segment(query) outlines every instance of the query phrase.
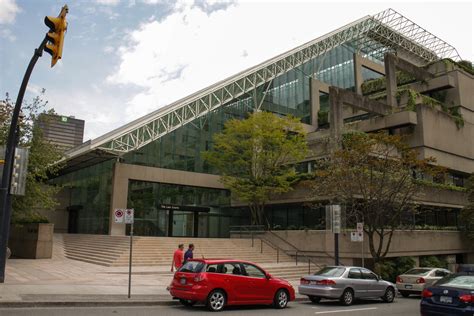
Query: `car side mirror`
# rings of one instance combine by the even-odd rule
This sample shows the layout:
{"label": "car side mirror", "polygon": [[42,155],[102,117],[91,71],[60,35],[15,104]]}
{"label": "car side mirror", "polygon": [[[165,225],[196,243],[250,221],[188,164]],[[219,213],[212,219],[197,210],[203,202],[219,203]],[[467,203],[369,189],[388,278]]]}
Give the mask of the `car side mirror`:
{"label": "car side mirror", "polygon": [[272,278],[271,274],[267,273],[266,272],[266,276],[265,274],[267,280],[270,280]]}

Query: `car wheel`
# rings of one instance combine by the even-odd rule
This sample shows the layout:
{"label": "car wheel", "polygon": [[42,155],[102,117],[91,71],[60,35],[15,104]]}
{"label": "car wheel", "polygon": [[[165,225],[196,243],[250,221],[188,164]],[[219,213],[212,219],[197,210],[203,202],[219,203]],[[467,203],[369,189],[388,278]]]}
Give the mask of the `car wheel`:
{"label": "car wheel", "polygon": [[215,290],[210,293],[207,299],[207,306],[210,311],[214,311],[215,312],[223,310],[224,307],[226,302],[226,297],[225,293],[221,290],[217,289],[219,290]]}
{"label": "car wheel", "polygon": [[343,305],[348,306],[352,304],[354,300],[354,295],[352,290],[350,289],[345,289],[340,299],[340,301]]}
{"label": "car wheel", "polygon": [[274,304],[275,308],[280,309],[282,309],[286,307],[288,303],[289,299],[289,296],[286,290],[282,289],[281,289],[277,291],[274,298]]}
{"label": "car wheel", "polygon": [[321,298],[316,296],[308,296],[311,301],[311,302],[315,303],[319,303],[321,300]]}
{"label": "car wheel", "polygon": [[384,296],[382,298],[383,301],[388,303],[392,303],[394,300],[395,296],[395,292],[393,288],[392,287],[388,287],[385,292]]}
{"label": "car wheel", "polygon": [[196,304],[196,301],[181,299],[179,300],[181,304],[185,306],[190,307]]}
{"label": "car wheel", "polygon": [[400,290],[400,294],[403,295],[401,296],[406,298],[409,297],[410,293],[409,292],[401,291]]}

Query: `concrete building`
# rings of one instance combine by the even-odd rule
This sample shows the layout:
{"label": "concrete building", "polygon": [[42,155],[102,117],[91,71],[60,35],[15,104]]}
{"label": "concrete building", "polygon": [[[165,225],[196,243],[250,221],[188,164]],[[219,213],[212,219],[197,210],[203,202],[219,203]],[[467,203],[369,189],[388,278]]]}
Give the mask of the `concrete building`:
{"label": "concrete building", "polygon": [[[416,198],[422,209],[413,219],[413,227],[448,227],[455,230],[439,240],[447,240],[437,245],[421,244],[405,252],[399,242],[394,243],[393,254],[397,256],[417,253],[449,255],[463,259],[470,251],[456,230],[459,211],[468,202],[463,188],[465,180],[474,169],[474,76],[472,69],[461,64],[456,49],[391,9],[372,16],[367,16],[193,94],[66,152],[66,165],[59,176],[51,181],[66,186],[61,196],[63,218],[69,219],[56,223],[57,230],[75,233],[126,235],[126,227],[113,221],[113,210],[117,208],[134,208],[136,213],[135,234],[146,236],[228,237],[231,226],[249,224],[248,210],[233,204],[230,194],[219,181],[219,176],[203,160],[200,153],[212,147],[212,135],[221,131],[226,120],[233,118],[244,118],[246,114],[258,109],[284,115],[291,114],[299,118],[308,132],[307,140],[313,153],[299,166],[304,171],[311,171],[315,160],[326,152],[327,139],[337,139],[344,130],[375,131],[386,130],[390,133],[407,135],[410,146],[418,150],[421,157],[435,156],[439,164],[447,168],[449,176],[444,183],[434,183],[434,179],[424,179],[429,183]],[[287,230],[306,229],[287,233],[297,245],[318,243],[323,246],[330,242],[324,233],[324,210],[307,207],[307,189],[298,187],[293,192],[274,198],[266,209],[271,226]],[[441,232],[423,231],[418,234],[427,240]],[[341,248],[347,258],[353,258],[349,243]],[[305,236],[311,230],[311,241]]]}
{"label": "concrete building", "polygon": [[80,145],[83,143],[84,127],[85,121],[72,117],[48,114],[41,114],[37,124],[43,132],[43,137],[50,142],[59,146],[65,150],[67,150]]}

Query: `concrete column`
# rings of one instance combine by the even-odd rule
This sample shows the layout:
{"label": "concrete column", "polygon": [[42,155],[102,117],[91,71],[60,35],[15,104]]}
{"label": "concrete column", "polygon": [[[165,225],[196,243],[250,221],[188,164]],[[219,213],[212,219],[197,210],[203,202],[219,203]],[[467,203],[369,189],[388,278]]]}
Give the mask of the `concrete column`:
{"label": "concrete column", "polygon": [[114,210],[118,208],[127,208],[128,188],[128,178],[124,172],[121,172],[121,164],[117,161],[114,166],[113,172],[112,183],[112,188],[109,218],[109,235],[125,236],[125,224],[115,223],[114,220]]}
{"label": "concrete column", "polygon": [[339,89],[335,87],[331,86],[329,89],[329,101],[330,105],[329,112],[330,130],[330,134],[332,145],[332,149],[339,148],[342,135],[342,131],[344,123],[343,122],[343,105],[340,98],[339,93]]}
{"label": "concrete column", "polygon": [[361,59],[359,55],[356,53],[353,54],[354,75],[355,83],[356,93],[362,95],[362,91],[361,86],[363,82],[362,69]]}
{"label": "concrete column", "polygon": [[392,107],[396,107],[397,105],[396,95],[397,93],[397,88],[396,71],[395,62],[392,56],[391,56],[387,54],[386,53],[384,61],[385,65],[386,82],[387,100],[387,104]]}
{"label": "concrete column", "polygon": [[311,78],[310,79],[310,93],[311,115],[311,125],[317,129],[318,129],[318,113],[320,109],[319,87],[315,79]]}

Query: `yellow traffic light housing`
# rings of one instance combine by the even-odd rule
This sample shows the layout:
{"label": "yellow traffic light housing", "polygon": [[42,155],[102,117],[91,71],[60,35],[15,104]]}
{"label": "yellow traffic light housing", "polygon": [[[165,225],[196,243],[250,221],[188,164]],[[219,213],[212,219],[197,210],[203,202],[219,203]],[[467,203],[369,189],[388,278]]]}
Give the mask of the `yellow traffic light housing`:
{"label": "yellow traffic light housing", "polygon": [[46,16],[44,20],[45,23],[50,29],[46,36],[48,41],[44,49],[47,52],[52,55],[51,67],[53,67],[56,63],[62,56],[63,45],[64,41],[64,37],[67,27],[66,16],[68,12],[68,7],[64,4],[58,17],[54,17]]}

